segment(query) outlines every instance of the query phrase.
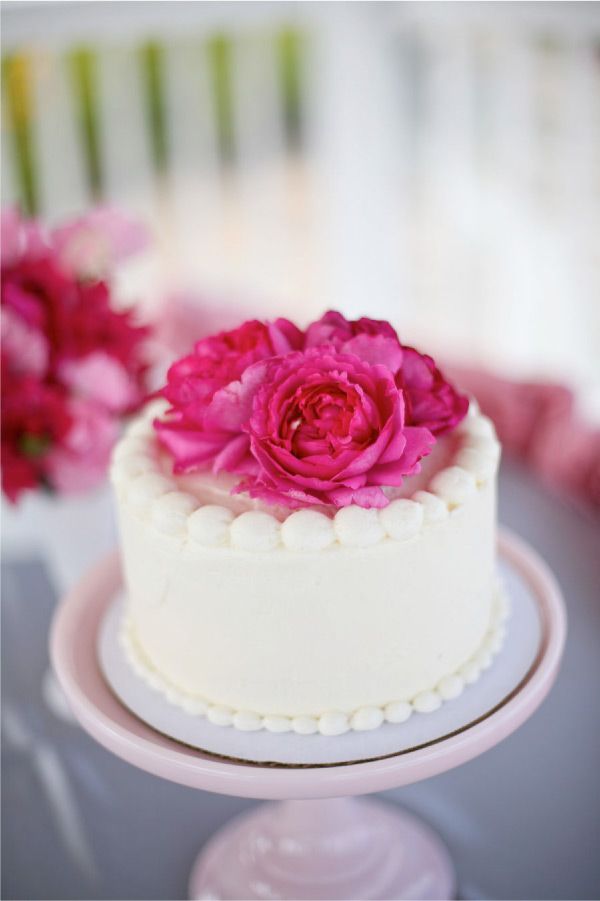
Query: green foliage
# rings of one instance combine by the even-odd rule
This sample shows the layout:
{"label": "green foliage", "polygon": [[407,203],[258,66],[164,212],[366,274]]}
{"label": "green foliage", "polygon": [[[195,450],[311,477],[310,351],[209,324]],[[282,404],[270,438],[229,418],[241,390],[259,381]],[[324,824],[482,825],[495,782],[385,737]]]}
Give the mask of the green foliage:
{"label": "green foliage", "polygon": [[224,35],[216,35],[207,42],[207,52],[216,119],[217,138],[220,157],[223,162],[231,162],[235,155],[232,79],[232,40]]}
{"label": "green foliage", "polygon": [[94,51],[86,48],[76,48],[69,53],[67,58],[76,108],[78,126],[84,154],[87,179],[93,197],[99,198],[102,192],[103,178],[99,139],[99,122],[96,59]]}
{"label": "green foliage", "polygon": [[297,149],[301,143],[302,121],[302,65],[301,61],[303,46],[302,37],[298,31],[290,29],[284,29],[276,36],[277,48],[278,77],[282,98],[286,139],[289,149]]}
{"label": "green foliage", "polygon": [[146,100],[146,108],[154,165],[157,172],[163,172],[167,166],[169,153],[166,122],[164,86],[164,49],[159,43],[152,41],[145,44],[140,51],[143,78]]}
{"label": "green foliage", "polygon": [[27,215],[35,215],[38,211],[39,203],[37,174],[33,149],[32,128],[33,111],[32,107],[30,62],[26,54],[16,53],[3,58],[2,63],[3,130],[10,137],[15,165],[15,172],[22,209]]}

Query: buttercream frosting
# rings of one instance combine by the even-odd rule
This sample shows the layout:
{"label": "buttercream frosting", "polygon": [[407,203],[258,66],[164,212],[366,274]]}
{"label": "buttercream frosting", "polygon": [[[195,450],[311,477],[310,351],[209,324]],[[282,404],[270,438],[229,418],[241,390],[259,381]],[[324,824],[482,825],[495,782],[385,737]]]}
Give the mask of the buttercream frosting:
{"label": "buttercream frosting", "polygon": [[377,728],[385,722],[399,724],[407,721],[413,713],[433,713],[444,703],[459,697],[468,685],[474,684],[491,664],[494,656],[501,650],[506,634],[505,623],[510,614],[509,602],[500,584],[497,584],[489,627],[480,646],[470,660],[457,671],[443,677],[434,688],[420,692],[410,700],[394,700],[382,706],[373,705],[361,707],[353,711],[327,711],[320,714],[290,717],[244,710],[237,711],[224,705],[212,704],[209,700],[187,695],[171,685],[153,669],[136,642],[131,623],[125,618],[120,633],[120,642],[133,669],[150,687],[160,693],[170,702],[192,715],[205,715],[214,725],[229,726],[244,731],[294,732],[301,735],[310,735],[319,732],[323,735],[334,736],[350,731],[369,731]]}
{"label": "buttercream frosting", "polygon": [[390,503],[381,509],[315,507],[297,510],[267,506],[243,495],[230,495],[234,482],[225,475],[173,475],[150,424],[165,408],[157,401],[132,424],[115,450],[111,472],[117,498],[128,599],[124,646],[133,668],[152,686],[192,715],[205,715],[214,724],[249,731],[260,729],[335,736],[351,729],[375,729],[384,722],[401,723],[416,712],[431,712],[479,678],[501,646],[506,631],[498,604],[493,605],[495,574],[495,482],[500,449],[491,423],[473,405],[453,434],[442,437],[421,472],[389,493]]}
{"label": "buttercream frosting", "polygon": [[[475,491],[495,477],[500,453],[500,446],[490,421],[479,414],[475,404],[457,430],[459,440],[450,463],[432,476],[426,490],[415,491],[411,497],[398,497],[380,511],[351,505],[331,514],[311,509],[277,511],[278,515],[262,509],[244,509],[236,515],[230,507],[212,503],[204,504],[189,492],[190,478],[182,479],[165,472],[155,437],[150,425],[152,419],[164,411],[165,403],[156,400],[140,419],[134,422],[115,449],[111,474],[117,492],[140,515],[148,516],[158,530],[169,531],[168,517],[174,529],[176,519],[194,542],[207,547],[230,546],[249,551],[271,551],[279,546],[299,552],[322,550],[336,543],[349,547],[370,547],[388,538],[404,541],[417,535],[424,526],[444,520],[450,512],[464,504]],[[173,499],[165,501],[163,495],[169,495]]]}

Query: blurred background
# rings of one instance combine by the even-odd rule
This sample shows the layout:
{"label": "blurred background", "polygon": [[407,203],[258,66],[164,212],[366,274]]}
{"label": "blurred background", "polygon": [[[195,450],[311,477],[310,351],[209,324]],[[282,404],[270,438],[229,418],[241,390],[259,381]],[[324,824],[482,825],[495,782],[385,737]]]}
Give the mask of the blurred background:
{"label": "blurred background", "polygon": [[[581,498],[600,497],[600,452],[593,457],[590,435],[600,422],[600,12],[599,3],[221,2],[2,2],[2,202],[56,224],[99,203],[115,205],[150,226],[152,245],[118,272],[119,292],[176,341],[250,317],[286,315],[303,324],[329,308],[393,321],[402,338],[459,367],[495,373],[508,380],[487,387],[500,417],[499,394],[524,380],[570,386],[582,437],[570,449],[575,470],[585,444],[590,481],[577,487],[578,506],[550,494],[514,460],[504,462],[499,516],[545,554],[568,594],[571,633],[563,674],[547,705],[517,736],[467,767],[400,793],[442,833],[458,863],[462,898],[595,897],[600,878],[593,837],[600,831],[600,812],[582,773],[595,784],[600,733],[593,688],[599,681],[598,520]],[[47,631],[55,600],[87,566],[116,542],[108,487],[77,498],[29,495],[17,509],[3,505],[3,722],[6,828],[3,897],[171,897],[185,893],[185,879],[199,843],[244,802],[192,793],[142,774],[112,758],[60,715],[60,699],[45,678]],[[510,405],[545,414],[546,395],[511,393]],[[537,470],[548,464],[537,449],[528,462]],[[554,421],[576,415],[560,405]],[[554,427],[551,446],[555,452],[563,439]]]}
{"label": "blurred background", "polygon": [[3,9],[2,61],[4,77],[2,203],[18,202],[52,222],[100,201],[114,202],[151,224],[156,242],[152,256],[129,275],[135,293],[148,305],[160,304],[169,291],[189,292],[249,314],[286,314],[305,321],[330,307],[394,320],[402,337],[425,344],[444,356],[492,365],[514,376],[548,376],[574,383],[586,408],[600,411],[598,356],[600,344],[600,7],[594,3],[169,3],[9,2]]}

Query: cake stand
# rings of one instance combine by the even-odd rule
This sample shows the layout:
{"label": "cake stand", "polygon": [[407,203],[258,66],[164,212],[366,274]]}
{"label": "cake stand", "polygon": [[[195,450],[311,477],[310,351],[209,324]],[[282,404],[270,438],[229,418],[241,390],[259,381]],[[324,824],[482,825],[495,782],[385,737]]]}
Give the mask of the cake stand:
{"label": "cake stand", "polygon": [[458,766],[496,745],[526,721],[543,701],[556,676],[565,639],[566,620],[559,588],[545,564],[520,540],[503,532],[499,551],[526,581],[537,602],[543,635],[539,650],[525,679],[494,711],[453,734],[410,751],[369,762],[327,766],[289,767],[251,764],[209,755],[185,746],[153,730],[125,708],[108,687],[99,668],[96,651],[98,630],[104,613],[121,581],[117,555],[100,562],[64,600],[55,614],[51,632],[51,656],[55,671],[77,719],[93,738],[120,757],[153,774],[193,788],[242,797],[278,800],[237,817],[210,840],[193,866],[189,894],[195,899],[391,899],[448,899],[455,896],[454,872],[448,853],[436,835],[412,815],[378,801],[351,798],[417,782]]}

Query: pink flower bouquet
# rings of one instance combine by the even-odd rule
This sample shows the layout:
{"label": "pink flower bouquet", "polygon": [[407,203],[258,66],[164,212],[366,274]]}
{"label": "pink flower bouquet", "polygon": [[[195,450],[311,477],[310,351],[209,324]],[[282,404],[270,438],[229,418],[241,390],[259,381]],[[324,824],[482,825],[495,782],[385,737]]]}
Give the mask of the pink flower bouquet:
{"label": "pink flower bouquet", "polygon": [[85,490],[103,478],[121,417],[136,408],[145,396],[145,371],[144,342],[148,330],[136,324],[131,313],[115,311],[106,277],[115,263],[144,244],[144,231],[111,209],[100,210],[54,231],[45,231],[38,222],[23,220],[14,209],[2,213],[1,301],[2,443],[2,490],[13,503],[24,491],[41,487],[63,492]]}
{"label": "pink flower bouquet", "polygon": [[173,457],[174,472],[183,473],[208,468],[240,475],[237,488],[265,501],[292,507],[328,504],[338,507],[353,503],[363,507],[384,507],[390,502],[383,488],[401,485],[404,477],[419,471],[419,460],[430,452],[438,436],[454,428],[467,412],[468,400],[454,389],[430,358],[402,344],[390,323],[366,319],[349,322],[340,313],[329,312],[303,332],[285,318],[269,324],[250,320],[237,329],[198,341],[193,353],[171,365],[162,394],[171,404],[164,418],[154,422],[161,443]]}

